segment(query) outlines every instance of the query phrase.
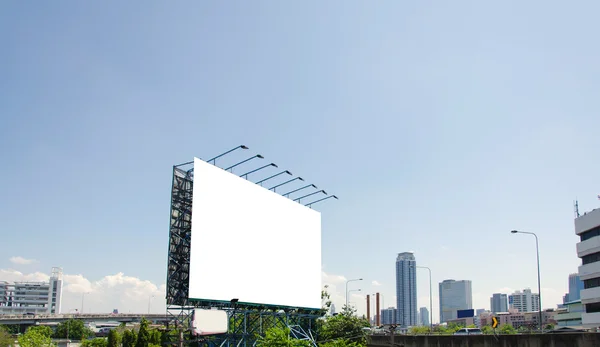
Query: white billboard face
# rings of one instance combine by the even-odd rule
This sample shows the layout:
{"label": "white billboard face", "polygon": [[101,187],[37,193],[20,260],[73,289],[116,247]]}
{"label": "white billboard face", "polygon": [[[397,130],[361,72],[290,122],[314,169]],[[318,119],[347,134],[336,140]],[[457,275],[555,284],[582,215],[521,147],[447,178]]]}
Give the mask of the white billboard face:
{"label": "white billboard face", "polygon": [[215,166],[194,158],[194,172],[189,292],[189,299],[225,301],[236,299],[241,303],[249,303],[307,308],[321,308],[321,222],[320,213]]}

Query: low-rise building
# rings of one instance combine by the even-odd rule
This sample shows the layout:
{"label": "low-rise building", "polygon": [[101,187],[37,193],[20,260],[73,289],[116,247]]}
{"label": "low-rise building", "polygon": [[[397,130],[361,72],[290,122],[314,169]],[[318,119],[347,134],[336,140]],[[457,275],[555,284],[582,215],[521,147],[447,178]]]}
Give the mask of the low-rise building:
{"label": "low-rise building", "polygon": [[0,281],[0,314],[27,314],[31,313],[36,314],[59,314],[61,309],[62,287],[62,269],[53,267],[51,276],[48,282],[16,282]]}
{"label": "low-rise building", "polygon": [[584,311],[584,307],[580,300],[575,300],[577,301],[568,302],[562,305],[556,311],[556,316],[557,326],[582,326],[582,315]]}
{"label": "low-rise building", "polygon": [[[518,312],[516,309],[512,309],[508,312],[499,312],[494,314],[488,313],[482,314],[479,318],[480,322],[480,326],[492,325],[492,317],[494,316],[498,319],[499,325],[510,324],[516,329],[521,327],[534,328],[538,328],[539,312]],[[547,310],[542,312],[542,323],[544,326],[550,324],[556,325],[557,323],[555,318],[556,312],[553,310]]]}

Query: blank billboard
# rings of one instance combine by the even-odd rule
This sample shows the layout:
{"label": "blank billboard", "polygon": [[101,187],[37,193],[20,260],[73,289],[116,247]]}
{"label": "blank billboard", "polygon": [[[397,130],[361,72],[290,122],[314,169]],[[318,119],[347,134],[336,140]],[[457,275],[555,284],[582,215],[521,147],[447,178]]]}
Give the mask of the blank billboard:
{"label": "blank billboard", "polygon": [[309,308],[321,308],[321,220],[320,213],[215,166],[194,158],[194,172],[190,261],[189,299],[227,301],[238,299],[240,303],[248,303]]}

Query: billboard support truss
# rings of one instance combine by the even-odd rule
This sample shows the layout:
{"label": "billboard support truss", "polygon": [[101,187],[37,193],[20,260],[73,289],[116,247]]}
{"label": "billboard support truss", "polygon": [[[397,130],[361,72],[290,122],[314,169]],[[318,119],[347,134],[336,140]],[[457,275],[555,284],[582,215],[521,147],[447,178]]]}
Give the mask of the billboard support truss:
{"label": "billboard support truss", "polygon": [[[254,346],[267,329],[274,327],[288,328],[292,337],[310,341],[312,345],[316,346],[312,333],[315,326],[316,319],[324,315],[321,309],[295,309],[287,307],[273,306],[268,307],[225,302],[199,301],[189,300],[189,280],[191,237],[192,199],[193,195],[193,167],[189,167],[193,162],[173,166],[173,174],[171,196],[169,240],[166,292],[167,313],[170,319],[168,328],[178,331],[178,334],[169,334],[173,337],[172,345],[184,346],[193,341],[206,346],[242,346],[247,347]],[[195,308],[216,308],[228,311],[229,323],[228,333],[224,334],[200,337],[192,337],[191,328],[192,313]]]}

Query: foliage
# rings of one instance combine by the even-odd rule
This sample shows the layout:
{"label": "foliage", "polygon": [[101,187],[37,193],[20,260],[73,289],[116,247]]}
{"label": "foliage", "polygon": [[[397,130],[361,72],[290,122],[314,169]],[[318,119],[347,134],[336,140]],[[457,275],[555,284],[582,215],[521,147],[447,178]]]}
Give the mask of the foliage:
{"label": "foliage", "polygon": [[492,327],[490,326],[483,326],[481,329],[483,334],[489,335],[494,333],[494,331]]}
{"label": "foliage", "polygon": [[442,335],[449,335],[453,334],[464,327],[464,326],[454,323],[449,323],[451,324],[443,325],[439,325],[434,328],[434,332],[437,334]]}
{"label": "foliage", "polygon": [[[83,338],[92,337],[95,335],[93,331],[84,325],[83,320],[72,319],[67,320],[69,321],[62,322],[58,325],[54,334],[54,337],[58,338],[79,339]],[[66,335],[68,331],[68,336]]]}
{"label": "foliage", "polygon": [[149,344],[152,345],[161,345],[162,341],[162,332],[156,329],[153,329],[149,330]]}
{"label": "foliage", "polygon": [[150,343],[150,333],[148,328],[149,324],[149,321],[144,318],[142,318],[137,336],[137,341],[136,339],[135,347],[147,347]]}
{"label": "foliage", "polygon": [[119,346],[121,342],[121,336],[117,330],[115,329],[110,329],[108,333],[107,342],[107,347],[119,347]]}
{"label": "foliage", "polygon": [[81,347],[107,347],[107,339],[103,338],[93,338],[95,339],[84,340],[81,345]]}
{"label": "foliage", "polygon": [[429,334],[430,330],[430,327],[428,326],[414,326],[409,330],[409,334],[414,335],[422,335]]}
{"label": "foliage", "polygon": [[500,326],[499,330],[500,334],[516,334],[517,332],[515,328],[510,324],[504,324]]}
{"label": "foliage", "polygon": [[551,324],[547,324],[544,328],[544,330],[554,330],[555,326],[556,325]]}
{"label": "foliage", "polygon": [[0,326],[0,347],[6,347],[10,346],[14,344],[14,339],[6,328],[2,326]]}
{"label": "foliage", "polygon": [[122,347],[133,347],[136,345],[136,341],[137,337],[135,332],[132,330],[128,329],[123,332],[122,341]]}
{"label": "foliage", "polygon": [[41,330],[33,329],[28,329],[25,334],[21,335],[18,339],[18,343],[20,347],[45,347],[56,346],[52,342],[51,337],[44,335]]}
{"label": "foliage", "polygon": [[327,342],[319,344],[319,347],[361,347],[365,346],[357,342],[344,339],[338,339],[336,340]]}
{"label": "foliage", "polygon": [[16,335],[16,334],[20,333],[20,326],[18,325],[0,325],[0,329],[4,329],[7,333]]}
{"label": "foliage", "polygon": [[287,328],[270,328],[265,332],[265,336],[261,338],[257,341],[257,346],[260,347],[309,347],[310,345],[309,341],[297,339],[290,337],[290,330]]}
{"label": "foliage", "polygon": [[467,325],[466,328],[477,328],[475,324],[469,324],[471,325]]}
{"label": "foliage", "polygon": [[36,331],[43,335],[51,338],[53,334],[53,330],[48,326],[45,326],[42,325],[38,326],[32,326],[27,329],[27,331],[35,330]]}
{"label": "foliage", "polygon": [[330,300],[330,295],[327,290],[328,286],[329,285],[325,285],[324,288],[321,293],[322,305],[322,314],[327,314],[330,310],[332,303],[331,298]]}
{"label": "foliage", "polygon": [[327,317],[321,324],[319,334],[319,340],[322,342],[327,342],[338,339],[343,339],[359,343],[361,345],[366,345],[366,334],[363,330],[364,327],[370,327],[369,322],[364,318],[360,318],[355,315],[355,310],[344,305],[342,312],[334,316]]}

